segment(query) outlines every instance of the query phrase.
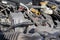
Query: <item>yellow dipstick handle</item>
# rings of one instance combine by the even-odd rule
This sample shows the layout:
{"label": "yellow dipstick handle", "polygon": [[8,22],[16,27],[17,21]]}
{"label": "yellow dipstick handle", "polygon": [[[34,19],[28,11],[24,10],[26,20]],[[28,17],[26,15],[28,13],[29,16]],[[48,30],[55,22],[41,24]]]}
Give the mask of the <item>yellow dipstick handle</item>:
{"label": "yellow dipstick handle", "polygon": [[37,16],[40,15],[40,12],[37,10],[33,8],[29,9],[31,10],[31,12],[35,13]]}

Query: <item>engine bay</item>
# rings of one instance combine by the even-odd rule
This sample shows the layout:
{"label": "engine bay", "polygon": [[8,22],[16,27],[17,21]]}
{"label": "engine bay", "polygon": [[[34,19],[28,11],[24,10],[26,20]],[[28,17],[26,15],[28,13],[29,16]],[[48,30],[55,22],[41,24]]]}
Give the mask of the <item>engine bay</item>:
{"label": "engine bay", "polygon": [[[46,0],[34,0],[33,1],[31,0],[32,1],[28,0],[30,1],[25,0],[27,1],[21,0],[22,1],[18,0],[14,1],[16,0],[1,0],[0,3],[0,40],[60,40],[60,3],[58,1]],[[20,2],[23,1],[25,2]]]}

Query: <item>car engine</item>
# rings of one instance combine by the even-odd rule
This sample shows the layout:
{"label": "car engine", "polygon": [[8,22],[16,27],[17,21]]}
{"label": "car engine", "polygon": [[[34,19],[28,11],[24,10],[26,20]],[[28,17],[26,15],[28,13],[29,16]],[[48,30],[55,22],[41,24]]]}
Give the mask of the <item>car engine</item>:
{"label": "car engine", "polygon": [[28,0],[24,1],[25,0],[0,0],[0,40],[60,40],[60,4],[59,0],[53,0],[55,1],[51,0],[30,0],[32,1]]}

